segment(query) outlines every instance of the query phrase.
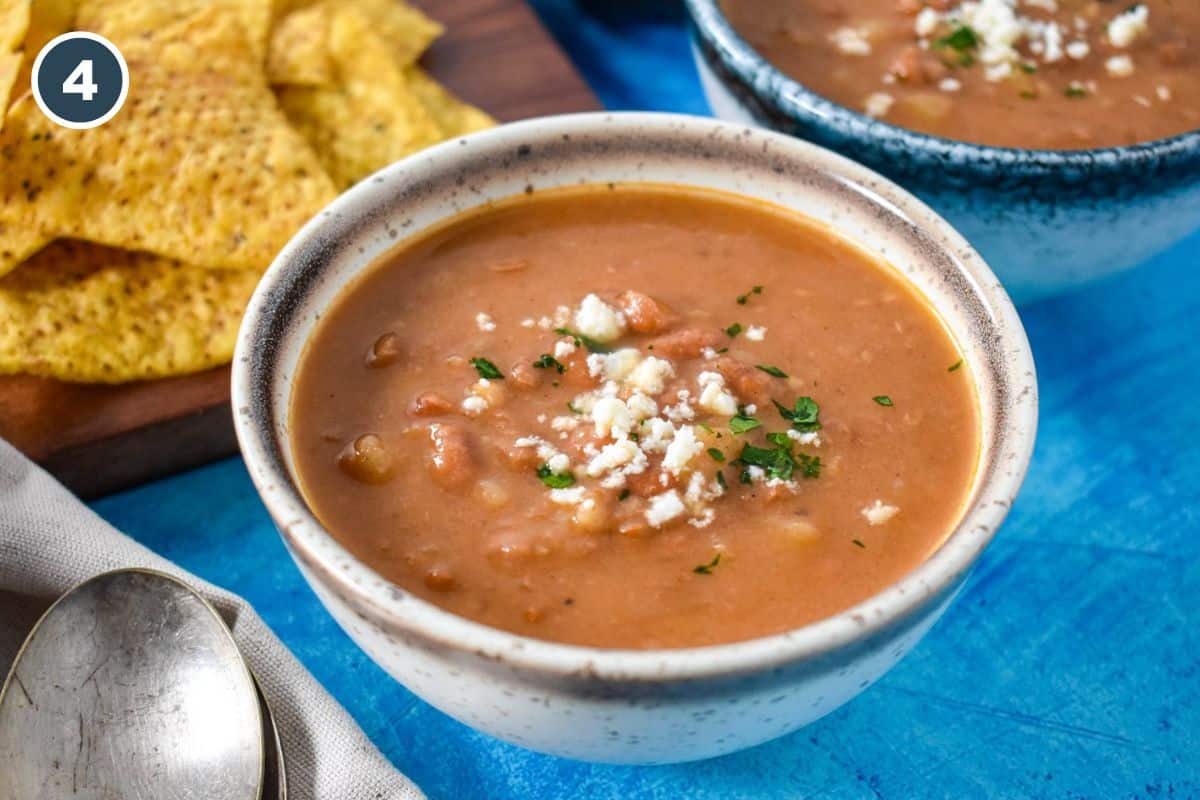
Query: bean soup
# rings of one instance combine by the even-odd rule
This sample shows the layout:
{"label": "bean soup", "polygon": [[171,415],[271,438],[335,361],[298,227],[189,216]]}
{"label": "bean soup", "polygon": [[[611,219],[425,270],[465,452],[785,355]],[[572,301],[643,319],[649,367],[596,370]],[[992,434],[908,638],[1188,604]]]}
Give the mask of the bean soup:
{"label": "bean soup", "polygon": [[979,455],[980,425],[975,390],[955,343],[936,314],[893,270],[830,230],[788,211],[715,193],[641,184],[555,190],[493,204],[408,241],[355,281],[320,321],[300,362],[289,421],[301,490],[323,525],[360,559],[399,586],[451,612],[507,631],[555,641],[614,648],[670,648],[732,642],[791,629],[844,610],[888,586],[924,561],[952,531],[965,508]]}
{"label": "bean soup", "polygon": [[1200,3],[1195,0],[1145,0],[1133,4],[1111,0],[736,0],[722,0],[722,8],[734,28],[763,56],[800,83],[835,102],[902,127],[949,138],[988,145],[1028,149],[1082,149],[1130,145],[1173,136],[1200,128]]}

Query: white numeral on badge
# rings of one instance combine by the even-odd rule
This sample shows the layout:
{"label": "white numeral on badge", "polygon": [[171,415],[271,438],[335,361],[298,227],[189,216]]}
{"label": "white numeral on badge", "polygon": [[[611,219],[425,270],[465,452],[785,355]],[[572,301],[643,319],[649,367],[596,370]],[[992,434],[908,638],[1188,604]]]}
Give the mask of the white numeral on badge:
{"label": "white numeral on badge", "polygon": [[82,100],[91,101],[100,89],[93,80],[93,63],[91,59],[85,59],[80,61],[64,82],[62,89],[63,94],[75,94],[80,95]]}

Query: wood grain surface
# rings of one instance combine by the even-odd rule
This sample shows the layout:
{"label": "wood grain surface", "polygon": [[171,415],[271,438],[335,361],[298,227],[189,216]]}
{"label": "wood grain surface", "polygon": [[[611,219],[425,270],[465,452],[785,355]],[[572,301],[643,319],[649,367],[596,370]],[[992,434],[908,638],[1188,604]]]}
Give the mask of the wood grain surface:
{"label": "wood grain surface", "polygon": [[[0,435],[43,465],[73,491],[86,498],[102,495],[236,453],[236,445],[229,406],[229,367],[224,367],[190,376],[115,386],[70,384],[26,376],[0,376]],[[599,102],[523,0],[418,0],[414,3],[445,24],[446,32],[422,59],[428,70],[456,93],[504,121],[599,108]]]}

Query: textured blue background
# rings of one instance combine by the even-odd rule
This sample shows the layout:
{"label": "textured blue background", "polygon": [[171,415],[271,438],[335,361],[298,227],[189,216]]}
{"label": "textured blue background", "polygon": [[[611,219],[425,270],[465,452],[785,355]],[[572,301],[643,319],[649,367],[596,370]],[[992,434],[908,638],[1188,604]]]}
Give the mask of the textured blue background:
{"label": "textured blue background", "polygon": [[[139,540],[200,575],[244,595],[301,659],[358,720],[377,745],[433,798],[663,798],[1190,798],[1200,794],[1200,496],[1200,245],[1200,235],[1132,273],[1072,296],[1022,309],[1040,371],[1043,417],[1034,466],[1010,520],[985,555],[963,595],[917,650],[868,693],[806,730],[750,751],[698,764],[648,768],[593,766],[541,756],[492,740],[440,715],[387,678],[347,639],[320,607],[291,564],[238,459],[227,461],[95,503],[98,512]],[[706,112],[688,56],[682,20],[668,3],[573,4],[567,0],[539,0],[537,8],[609,107]]]}

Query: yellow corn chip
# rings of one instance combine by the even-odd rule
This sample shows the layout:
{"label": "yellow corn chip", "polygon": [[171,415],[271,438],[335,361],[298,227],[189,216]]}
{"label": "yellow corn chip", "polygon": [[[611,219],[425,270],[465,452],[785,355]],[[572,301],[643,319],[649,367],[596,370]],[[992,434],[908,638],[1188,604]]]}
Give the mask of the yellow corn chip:
{"label": "yellow corn chip", "polygon": [[[28,26],[21,46],[22,56],[19,60],[9,99],[14,100],[30,90],[32,66],[42,48],[50,41],[61,34],[74,29],[73,23],[78,0],[33,0],[29,5],[29,15]],[[3,67],[0,65],[0,100],[4,97],[3,84]],[[0,123],[3,123],[4,109],[0,107]]]}
{"label": "yellow corn chip", "polygon": [[25,37],[29,22],[31,0],[0,0],[0,52],[12,52],[19,48]]}
{"label": "yellow corn chip", "polygon": [[270,35],[266,68],[269,82],[276,85],[315,86],[331,86],[336,80],[335,68],[329,46],[329,33],[331,10],[328,4],[322,3],[293,11],[282,18]]}
{"label": "yellow corn chip", "polygon": [[396,0],[347,0],[345,5],[356,8],[368,21],[372,30],[381,38],[399,66],[405,66],[415,61],[444,30],[441,25],[410,5]]}
{"label": "yellow corn chip", "polygon": [[5,274],[46,245],[51,238],[40,231],[32,228],[17,228],[0,223],[0,276]]}
{"label": "yellow corn chip", "polygon": [[441,131],[413,93],[384,40],[374,33],[367,18],[352,7],[342,7],[332,18],[330,28],[331,51],[337,70],[337,84],[332,87],[281,87],[277,93],[282,107],[295,128],[301,132],[313,147],[325,168],[339,186],[346,187],[383,166],[442,138]]}
{"label": "yellow corn chip", "polygon": [[494,126],[496,122],[490,115],[460,100],[434,80],[418,66],[414,64],[405,69],[405,76],[412,90],[419,99],[440,130],[443,138],[450,138]]}
{"label": "yellow corn chip", "polygon": [[0,132],[3,128],[10,96],[15,85],[22,61],[22,53],[18,52],[8,53],[0,52]]}
{"label": "yellow corn chip", "polygon": [[[159,34],[127,42],[123,49],[133,78],[128,100],[119,114],[106,124],[83,132],[59,128],[43,116],[28,95],[14,103],[0,137],[0,219],[12,237],[14,231],[40,230],[52,236],[78,238],[214,267],[263,269],[298,227],[336,195],[332,184],[307,144],[288,124],[239,32],[239,20],[213,9]],[[0,252],[13,249],[12,242],[0,231]]]}
{"label": "yellow corn chip", "polygon": [[148,36],[152,36],[174,25],[191,21],[199,15],[224,21],[235,21],[242,34],[244,47],[248,44],[258,64],[263,63],[266,53],[272,13],[272,0],[72,0],[79,5],[74,24],[79,28],[103,35],[123,49],[129,43]]}
{"label": "yellow corn chip", "polygon": [[61,240],[50,245],[0,282],[0,372],[33,374],[71,381],[111,383],[189,373],[225,363],[231,358],[241,315],[259,277],[258,270],[207,270],[145,254],[129,252],[78,241]]}

